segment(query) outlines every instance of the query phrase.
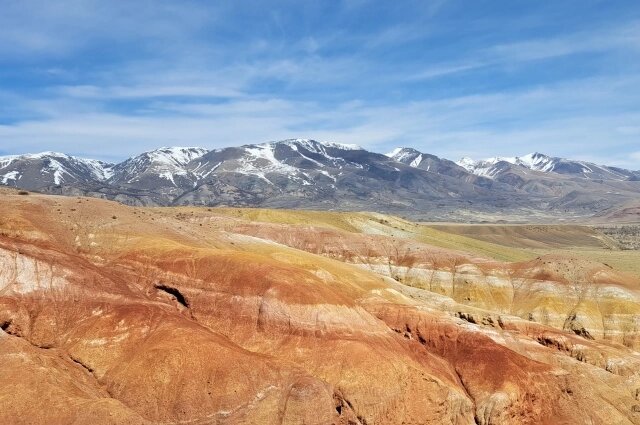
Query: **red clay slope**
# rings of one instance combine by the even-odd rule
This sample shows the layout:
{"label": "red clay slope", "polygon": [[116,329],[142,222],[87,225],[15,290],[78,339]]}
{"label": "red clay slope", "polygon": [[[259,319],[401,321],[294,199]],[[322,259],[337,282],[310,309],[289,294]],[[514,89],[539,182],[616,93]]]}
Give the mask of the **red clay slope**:
{"label": "red clay slope", "polygon": [[[609,341],[590,340],[512,315],[464,305],[447,296],[403,285],[370,269],[221,228],[178,219],[168,210],[144,210],[93,199],[3,195],[0,211],[0,423],[95,424],[184,423],[195,424],[513,424],[640,423],[640,403],[637,399],[639,354]],[[362,239],[354,233],[352,238],[342,235],[344,245],[358,245]],[[203,209],[213,222],[223,223],[225,219]],[[462,255],[439,250],[441,255]]]}

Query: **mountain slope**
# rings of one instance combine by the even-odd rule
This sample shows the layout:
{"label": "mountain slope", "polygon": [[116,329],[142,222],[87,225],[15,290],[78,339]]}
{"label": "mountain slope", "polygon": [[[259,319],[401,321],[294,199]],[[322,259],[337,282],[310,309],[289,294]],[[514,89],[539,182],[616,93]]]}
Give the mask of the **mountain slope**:
{"label": "mountain slope", "polygon": [[51,152],[0,157],[0,184],[32,190],[36,190],[55,185],[61,185],[86,184],[105,181],[113,175],[113,165],[95,160],[78,158],[61,153]]}
{"label": "mountain slope", "polygon": [[113,177],[109,180],[112,184],[152,189],[169,187],[182,188],[191,188],[198,179],[196,175],[190,172],[188,165],[194,160],[207,153],[206,149],[194,147],[164,147],[135,156],[113,167]]}
{"label": "mountain slope", "polygon": [[384,155],[370,152],[356,146],[320,142],[304,139],[294,139],[277,142],[222,149],[209,152],[192,163],[192,169],[202,180],[194,190],[185,193],[176,200],[176,204],[214,205],[219,204],[282,207],[325,208],[364,209],[376,209],[380,207],[394,209],[419,210],[439,201],[451,206],[461,203],[463,199],[495,198],[496,193],[473,182],[461,181],[454,176],[431,172],[406,165]]}

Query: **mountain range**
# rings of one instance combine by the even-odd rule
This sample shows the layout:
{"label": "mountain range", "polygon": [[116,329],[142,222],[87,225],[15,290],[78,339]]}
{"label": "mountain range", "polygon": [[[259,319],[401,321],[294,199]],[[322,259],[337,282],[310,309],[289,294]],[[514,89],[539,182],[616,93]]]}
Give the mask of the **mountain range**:
{"label": "mountain range", "polygon": [[167,147],[143,153],[116,164],[51,152],[0,157],[0,184],[28,190],[65,195],[83,195],[111,199],[132,205],[214,205],[333,210],[365,210],[395,213],[416,219],[465,220],[473,215],[531,217],[589,217],[627,206],[640,199],[640,172],[553,157],[538,153],[513,158],[499,157],[476,161],[466,158],[455,162],[409,148],[398,148],[385,155],[368,151],[358,146],[302,139],[280,141],[210,150],[193,147]]}

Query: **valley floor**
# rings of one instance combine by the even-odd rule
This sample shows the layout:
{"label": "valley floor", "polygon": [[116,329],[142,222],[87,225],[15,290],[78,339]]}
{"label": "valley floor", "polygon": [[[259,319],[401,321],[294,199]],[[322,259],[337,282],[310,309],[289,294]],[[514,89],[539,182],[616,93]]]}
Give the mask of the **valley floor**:
{"label": "valley floor", "polygon": [[[477,225],[430,223],[425,226],[451,235],[462,236],[487,243],[460,245],[459,249],[466,249],[498,259],[512,260],[529,259],[542,255],[556,254],[605,263],[617,270],[631,273],[640,276],[640,251],[637,246],[640,242],[640,224],[607,225],[586,223],[587,224],[527,224],[517,225],[495,224],[489,225],[485,224]],[[496,255],[494,245],[498,245],[507,248],[510,254],[503,257]]]}

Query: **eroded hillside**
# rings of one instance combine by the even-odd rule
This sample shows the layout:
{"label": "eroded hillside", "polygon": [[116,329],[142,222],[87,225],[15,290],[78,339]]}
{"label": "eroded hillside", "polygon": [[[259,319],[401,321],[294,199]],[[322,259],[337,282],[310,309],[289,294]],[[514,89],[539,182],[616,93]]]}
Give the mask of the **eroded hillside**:
{"label": "eroded hillside", "polygon": [[99,424],[181,423],[198,424],[442,424],[511,424],[640,423],[639,278],[596,262],[555,255],[537,256],[459,235],[447,240],[439,231],[386,215],[362,213],[327,213],[205,208],[148,209],[94,199],[4,193],[0,207],[0,423]]}

